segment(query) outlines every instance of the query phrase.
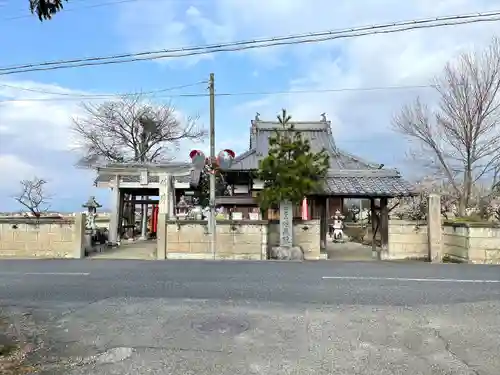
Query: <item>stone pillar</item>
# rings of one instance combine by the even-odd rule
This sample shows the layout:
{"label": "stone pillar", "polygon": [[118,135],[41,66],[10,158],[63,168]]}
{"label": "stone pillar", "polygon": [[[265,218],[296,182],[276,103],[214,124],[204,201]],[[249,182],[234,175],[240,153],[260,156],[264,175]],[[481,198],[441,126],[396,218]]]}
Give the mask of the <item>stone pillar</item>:
{"label": "stone pillar", "polygon": [[120,218],[121,204],[119,186],[119,176],[115,176],[112,182],[111,203],[111,211],[109,227],[108,244],[113,246],[117,244],[118,240],[118,229],[120,225]]}
{"label": "stone pillar", "polygon": [[117,239],[118,243],[120,243],[122,234],[124,233],[123,229],[124,223],[125,211],[125,207],[126,197],[128,201],[128,195],[124,194],[120,192],[119,196],[119,200],[118,227],[118,232]]}
{"label": "stone pillar", "polygon": [[171,202],[171,193],[172,195],[171,186],[171,181],[172,177],[171,174],[167,174],[160,176],[159,199],[158,209],[160,213],[167,214],[170,218]]}
{"label": "stone pillar", "polygon": [[176,196],[175,187],[175,179],[171,177],[170,176],[169,190],[169,194],[168,192],[169,198],[168,214],[167,218],[172,219],[176,216],[175,209]]}
{"label": "stone pillar", "polygon": [[328,212],[327,214],[328,209],[327,206],[328,202],[328,198],[326,197],[321,200],[320,213],[320,221],[321,225],[320,232],[320,244],[321,252],[326,252],[327,246],[328,221]]}
{"label": "stone pillar", "polygon": [[289,201],[282,201],[280,204],[280,246],[285,247],[293,247],[293,204]]}
{"label": "stone pillar", "polygon": [[135,225],[136,221],[135,220],[136,206],[135,202],[137,198],[138,197],[134,194],[130,195],[129,206],[129,210],[127,219],[127,223],[128,227],[127,232],[128,239],[134,239]]}
{"label": "stone pillar", "polygon": [[381,250],[380,254],[378,258],[379,260],[383,260],[388,259],[388,251],[389,231],[388,233],[389,225],[389,217],[388,202],[388,198],[385,197],[380,199],[380,222],[379,227],[381,239]]}
{"label": "stone pillar", "polygon": [[372,233],[372,258],[376,259],[377,257],[378,259],[378,254],[376,244],[376,233],[379,229],[377,226],[377,216],[375,200],[374,198],[370,198],[370,213],[371,217],[370,217]]}
{"label": "stone pillar", "polygon": [[442,254],[442,234],[441,211],[441,202],[440,195],[436,194],[430,194],[428,198],[428,213],[427,218],[428,234],[429,256],[429,260],[433,263],[441,263],[443,255]]}
{"label": "stone pillar", "polygon": [[85,228],[86,220],[86,215],[82,213],[76,213],[75,218],[74,241],[74,253],[73,257],[76,259],[81,259],[85,257],[85,236],[86,232]]}
{"label": "stone pillar", "polygon": [[160,175],[159,199],[158,210],[157,233],[157,260],[165,260],[167,257],[167,232],[166,223],[170,218],[169,214],[171,203],[171,181],[172,177],[171,174]]}
{"label": "stone pillar", "polygon": [[157,260],[163,260],[167,259],[167,214],[158,212],[157,231]]}
{"label": "stone pillar", "polygon": [[[142,204],[141,209],[141,235],[140,239],[142,240],[146,240],[147,239],[148,219],[148,205],[146,204]],[[143,199],[147,199],[150,197],[143,197]]]}
{"label": "stone pillar", "polygon": [[268,240],[269,242],[268,235],[268,226],[267,224],[263,224],[262,226],[261,224],[261,260],[265,260],[268,259]]}

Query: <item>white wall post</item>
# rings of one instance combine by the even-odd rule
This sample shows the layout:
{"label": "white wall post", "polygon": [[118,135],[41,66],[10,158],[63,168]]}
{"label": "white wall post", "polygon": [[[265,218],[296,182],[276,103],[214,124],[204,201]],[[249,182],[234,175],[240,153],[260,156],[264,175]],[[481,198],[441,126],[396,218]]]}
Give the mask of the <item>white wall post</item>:
{"label": "white wall post", "polygon": [[433,263],[442,263],[443,254],[442,253],[442,229],[441,206],[441,202],[440,195],[436,194],[430,194],[428,198],[428,211],[427,220],[428,230],[429,260]]}
{"label": "white wall post", "polygon": [[167,244],[166,240],[167,232],[167,225],[166,221],[171,218],[169,214],[172,208],[171,202],[172,188],[172,175],[168,173],[164,175],[160,175],[159,202],[158,206],[157,237],[157,260],[165,260],[167,257]]}
{"label": "white wall post", "polygon": [[115,175],[111,183],[112,184],[111,203],[111,213],[109,227],[108,244],[113,246],[117,244],[118,240],[118,229],[120,221],[120,196],[119,185],[120,177],[117,175]]}
{"label": "white wall post", "polygon": [[[141,207],[141,235],[140,239],[142,240],[146,240],[147,239],[148,219],[148,204],[142,204]],[[148,199],[149,197],[144,196],[143,199]]]}

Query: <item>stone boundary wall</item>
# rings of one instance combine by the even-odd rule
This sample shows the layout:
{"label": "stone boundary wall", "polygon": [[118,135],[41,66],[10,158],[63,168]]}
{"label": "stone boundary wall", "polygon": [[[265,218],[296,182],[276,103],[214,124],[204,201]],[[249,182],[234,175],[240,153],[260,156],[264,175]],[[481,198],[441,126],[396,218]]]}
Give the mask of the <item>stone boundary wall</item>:
{"label": "stone boundary wall", "polygon": [[[467,223],[445,222],[441,225],[441,242],[433,245],[440,248],[435,250],[441,257],[432,261],[463,262],[477,264],[500,264],[500,225],[492,223]],[[389,222],[389,244],[387,253],[382,255],[382,259],[389,260],[430,260],[430,249],[427,223],[421,221],[391,220]]]}
{"label": "stone boundary wall", "polygon": [[[266,221],[252,221],[248,220],[234,221],[218,221],[216,228],[217,247],[215,253],[215,259],[236,260],[263,260],[267,259],[268,226]],[[163,241],[159,238],[158,259],[214,259],[210,246],[210,235],[208,231],[208,222],[204,220],[167,220],[165,234],[166,238],[165,245],[165,251],[161,251],[160,247]]]}
{"label": "stone boundary wall", "polygon": [[428,233],[427,223],[420,221],[397,220],[391,219],[389,222],[389,238],[387,251],[381,254],[381,260],[429,260]]}
{"label": "stone boundary wall", "polygon": [[[250,260],[268,260],[269,249],[279,244],[279,225],[277,221],[257,220],[249,220],[227,221],[217,220],[217,246],[215,259]],[[208,232],[208,222],[204,220],[166,220],[166,215],[159,215],[157,239],[157,249],[158,259],[214,259],[213,255],[210,250],[210,236]],[[294,221],[294,245],[302,247],[306,260],[320,260],[320,228],[319,219],[310,221]]]}
{"label": "stone boundary wall", "polygon": [[[293,246],[298,246],[302,248],[305,260],[320,260],[320,244],[321,240],[320,235],[320,220],[306,220],[308,221],[294,219],[293,224]],[[279,225],[279,221],[273,220],[269,222],[269,231],[268,254],[272,247],[278,246],[280,241]]]}
{"label": "stone boundary wall", "polygon": [[84,254],[85,215],[79,214],[71,218],[41,218],[37,220],[36,218],[0,217],[0,258],[82,258]]}
{"label": "stone boundary wall", "polygon": [[475,264],[500,264],[500,225],[491,223],[459,223],[445,222],[443,225],[443,252],[445,260],[456,262],[467,262]]}
{"label": "stone boundary wall", "polygon": [[108,216],[100,216],[99,213],[95,219],[97,228],[104,228],[109,229],[110,221],[110,217]]}
{"label": "stone boundary wall", "polygon": [[464,262],[468,262],[468,253],[469,245],[468,232],[469,232],[467,227],[460,225],[454,225],[451,223],[443,223],[443,255],[444,259],[453,262],[461,263]]}
{"label": "stone boundary wall", "polygon": [[[373,236],[373,232],[371,224],[365,223],[364,224],[357,222],[358,223],[350,222],[344,222],[344,231],[343,229],[344,234],[348,236],[348,241],[359,242],[371,246]],[[376,240],[381,241],[380,231],[377,231],[376,236]]]}

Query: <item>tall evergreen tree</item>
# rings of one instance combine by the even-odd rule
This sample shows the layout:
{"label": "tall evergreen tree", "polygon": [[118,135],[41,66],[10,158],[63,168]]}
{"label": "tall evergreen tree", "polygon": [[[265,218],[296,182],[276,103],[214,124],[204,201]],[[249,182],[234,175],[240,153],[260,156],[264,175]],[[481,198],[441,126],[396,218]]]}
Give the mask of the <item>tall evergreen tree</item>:
{"label": "tall evergreen tree", "polygon": [[260,161],[256,177],[264,182],[264,188],[259,194],[258,198],[262,209],[277,208],[282,201],[289,201],[295,204],[300,204],[304,197],[320,190],[327,173],[329,164],[329,154],[324,150],[317,152],[312,151],[309,140],[303,138],[300,131],[296,131],[291,121],[291,117],[284,108],[281,114],[277,116],[279,122],[281,126],[269,139],[269,150],[268,155]]}
{"label": "tall evergreen tree", "polygon": [[215,173],[216,181],[216,196],[224,196],[228,195],[227,187],[227,183],[223,174],[218,164],[214,162],[212,166],[208,159],[205,165],[201,172],[200,181],[197,197],[198,197],[199,201],[198,203],[203,207],[208,207],[210,200],[210,177],[211,173]]}

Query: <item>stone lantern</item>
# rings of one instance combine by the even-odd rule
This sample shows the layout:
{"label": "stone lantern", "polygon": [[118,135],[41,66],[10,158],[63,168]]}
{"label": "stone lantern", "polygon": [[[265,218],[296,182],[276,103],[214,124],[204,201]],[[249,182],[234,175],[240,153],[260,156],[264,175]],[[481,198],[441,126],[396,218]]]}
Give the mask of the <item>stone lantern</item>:
{"label": "stone lantern", "polygon": [[344,238],[343,227],[344,229],[344,222],[345,216],[341,214],[342,213],[338,210],[337,209],[333,218],[334,219],[333,228],[333,238],[334,242],[343,242]]}
{"label": "stone lantern", "polygon": [[95,196],[91,196],[86,203],[82,205],[83,208],[87,208],[86,219],[86,232],[91,235],[95,234],[96,226],[95,217],[96,219],[97,213],[97,209],[101,207],[103,207],[95,200]]}
{"label": "stone lantern", "polygon": [[181,196],[176,206],[176,215],[178,219],[180,219],[185,220],[188,215],[190,207],[186,201],[184,196]]}
{"label": "stone lantern", "polygon": [[360,210],[357,206],[353,204],[349,210],[351,212],[353,221],[355,223],[359,221],[359,216]]}

